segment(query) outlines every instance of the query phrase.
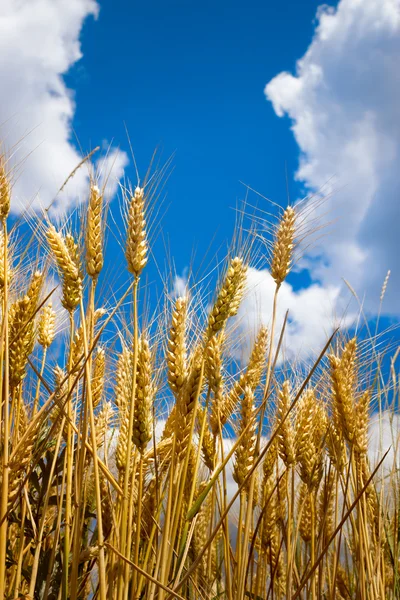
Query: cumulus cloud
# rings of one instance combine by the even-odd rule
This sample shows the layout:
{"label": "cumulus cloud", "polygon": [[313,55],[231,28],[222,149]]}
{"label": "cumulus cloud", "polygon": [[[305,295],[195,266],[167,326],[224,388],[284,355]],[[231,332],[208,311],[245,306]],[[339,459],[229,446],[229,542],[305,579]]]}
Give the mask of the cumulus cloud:
{"label": "cumulus cloud", "polygon": [[173,299],[177,298],[181,296],[186,296],[188,292],[188,288],[187,269],[185,269],[182,275],[175,275],[172,286],[171,296]]}
{"label": "cumulus cloud", "polygon": [[[341,290],[340,286],[312,284],[308,287],[296,291],[286,280],[281,286],[277,311],[277,324],[275,342],[279,336],[286,312],[289,311],[289,319],[286,327],[282,354],[280,359],[302,360],[319,354],[334,328],[339,325],[348,327],[355,316],[345,312],[345,306],[341,297]],[[253,340],[261,325],[271,326],[271,321],[275,283],[268,271],[249,268],[248,273],[246,291],[231,333],[237,340],[235,353],[237,358],[244,361],[248,358]]]}
{"label": "cumulus cloud", "polygon": [[[97,17],[98,6],[95,0],[3,0],[0,4],[0,53],[5,58],[0,65],[0,78],[3,84],[0,100],[0,138],[3,142],[3,148],[11,158],[8,163],[13,175],[13,211],[19,212],[28,206],[35,208],[47,207],[53,200],[59,188],[81,159],[73,144],[72,121],[75,109],[72,91],[66,87],[63,76],[82,56],[79,37],[83,22],[89,16]],[[80,168],[54,203],[54,209],[64,210],[87,196],[88,169]]]}
{"label": "cumulus cloud", "polygon": [[385,472],[390,471],[393,467],[398,468],[399,458],[400,424],[400,415],[390,410],[386,410],[381,413],[375,414],[371,420],[369,431],[369,458],[372,465],[376,465],[384,454],[389,451],[385,459],[383,466]]}
{"label": "cumulus cloud", "polygon": [[117,192],[119,183],[123,177],[129,161],[126,153],[117,149],[111,149],[106,156],[99,159],[96,166],[100,179],[99,183],[101,188],[104,188],[104,195],[106,199],[112,199]]}
{"label": "cumulus cloud", "polygon": [[336,9],[325,6],[320,7],[315,35],[305,54],[297,63],[295,74],[281,72],[266,85],[265,92],[278,116],[288,115],[300,152],[300,158],[297,179],[304,183],[305,193],[320,190],[329,197],[321,210],[335,223],[321,245],[316,244],[310,257],[315,259],[303,265],[310,267],[312,277],[328,290],[337,285],[341,277],[345,277],[362,297],[366,293],[366,310],[372,312],[377,308],[381,286],[388,268],[393,270],[385,301],[386,312],[394,314],[399,312],[397,297],[400,286],[400,273],[395,262],[400,249],[398,226],[400,218],[400,178],[398,166],[400,157],[400,76],[398,66],[400,58],[400,0],[341,0]]}

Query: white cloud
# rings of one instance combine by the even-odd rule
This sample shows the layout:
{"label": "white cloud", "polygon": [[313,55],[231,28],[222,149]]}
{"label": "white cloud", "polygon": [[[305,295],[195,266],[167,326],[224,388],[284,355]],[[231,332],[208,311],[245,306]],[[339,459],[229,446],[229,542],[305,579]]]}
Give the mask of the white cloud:
{"label": "white cloud", "polygon": [[176,275],[173,280],[172,287],[171,296],[173,299],[181,297],[187,296],[188,292],[188,288],[187,269],[185,269],[182,276]]}
{"label": "white cloud", "polygon": [[375,466],[386,452],[389,451],[383,465],[385,472],[389,471],[394,467],[398,467],[399,460],[400,424],[400,415],[390,410],[386,410],[381,413],[375,414],[371,420],[369,430],[369,458],[372,465]]}
{"label": "white cloud", "polygon": [[[90,15],[97,16],[98,6],[95,0],[3,0],[0,4],[0,52],[3,59],[0,65],[0,78],[3,83],[0,98],[0,135],[10,159],[10,166],[13,170],[13,211],[18,212],[29,205],[35,208],[48,207],[61,185],[82,159],[72,144],[73,136],[71,125],[75,109],[72,90],[67,89],[62,76],[82,57],[79,38],[83,22]],[[61,211],[87,197],[88,170],[86,166],[79,169],[54,204],[55,209]]]}
{"label": "white cloud", "polygon": [[304,183],[306,191],[322,190],[325,194],[333,193],[320,210],[328,214],[328,220],[338,219],[320,245],[316,245],[313,251],[314,257],[322,255],[323,259],[312,263],[311,276],[329,288],[337,285],[343,275],[362,297],[366,293],[366,310],[375,311],[378,305],[381,286],[388,268],[393,270],[385,301],[385,309],[393,314],[399,312],[397,297],[400,287],[400,273],[395,262],[400,249],[398,226],[400,219],[400,179],[398,166],[400,157],[400,78],[398,66],[400,58],[400,0],[341,0],[336,9],[323,6],[318,11],[318,23],[313,40],[305,54],[298,62],[295,75],[283,71],[268,83],[264,91],[278,116],[288,115],[292,122],[292,129],[300,150],[300,162],[296,177]]}
{"label": "white cloud", "polygon": [[106,199],[112,199],[118,191],[119,182],[123,179],[124,173],[129,161],[128,157],[126,153],[112,147],[105,157],[102,157],[97,163],[96,167],[99,174],[100,182],[100,187],[104,188],[104,194]]}
{"label": "white cloud", "polygon": [[[302,360],[319,354],[335,327],[339,325],[346,326],[353,322],[354,316],[350,314],[345,315],[344,305],[340,295],[341,289],[332,285],[324,286],[313,284],[306,288],[295,291],[291,285],[285,281],[282,285],[278,295],[275,343],[278,339],[287,309],[289,312],[289,318],[286,328],[281,358]],[[237,316],[234,321],[233,335],[238,339],[236,357],[245,361],[248,357],[252,342],[261,324],[271,327],[273,300],[275,288],[275,283],[268,271],[249,268],[248,273],[247,288]]]}

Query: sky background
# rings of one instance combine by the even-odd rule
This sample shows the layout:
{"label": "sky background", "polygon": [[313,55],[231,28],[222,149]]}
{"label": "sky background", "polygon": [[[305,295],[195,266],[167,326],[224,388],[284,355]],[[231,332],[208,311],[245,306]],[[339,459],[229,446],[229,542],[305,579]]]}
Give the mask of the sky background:
{"label": "sky background", "polygon": [[68,86],[75,91],[76,109],[74,126],[82,143],[97,145],[104,139],[127,149],[126,125],[141,172],[145,172],[154,148],[160,148],[164,161],[175,152],[173,163],[174,171],[168,182],[168,212],[164,220],[164,232],[169,234],[169,243],[179,274],[188,264],[195,244],[202,253],[215,234],[220,241],[230,239],[236,215],[232,209],[245,194],[244,182],[283,206],[287,204],[286,169],[291,193],[295,199],[299,191],[293,180],[299,154],[287,123],[277,118],[263,91],[266,82],[281,70],[294,68],[296,59],[311,40],[317,2],[268,2],[252,1],[244,7],[242,2],[112,2],[103,1],[97,22],[89,18],[83,28],[82,39],[83,59],[75,65],[66,79]]}
{"label": "sky background", "polygon": [[[165,243],[178,275],[183,277],[196,251],[195,265],[231,241],[236,216],[235,207],[246,195],[244,183],[283,207],[311,193],[326,198],[319,206],[306,205],[312,218],[327,227],[321,241],[316,240],[281,290],[280,320],[288,308],[291,316],[286,338],[289,353],[299,356],[320,348],[336,323],[349,327],[357,320],[358,306],[349,306],[349,291],[342,278],[349,281],[360,297],[369,320],[378,313],[380,291],[388,269],[391,273],[383,309],[385,325],[396,323],[399,315],[400,274],[397,270],[400,178],[398,166],[400,155],[400,0],[343,0],[322,7],[315,1],[188,2],[81,0],[0,0],[0,77],[3,91],[0,98],[0,135],[14,167],[14,213],[29,208],[41,212],[83,155],[99,144],[103,149],[96,159],[111,176],[107,192],[113,214],[118,215],[118,181],[128,178],[137,184],[126,132],[127,128],[141,175],[145,173],[154,149],[159,148],[161,165],[173,155],[171,174],[167,182],[155,258],[162,270]],[[274,284],[260,261],[249,273],[249,287],[240,315],[239,333],[248,340],[261,321],[269,323]],[[65,214],[87,199],[87,169],[80,169],[54,204],[54,217]],[[109,237],[108,256],[122,254],[116,239]],[[159,277],[154,260],[147,269],[150,279]],[[261,209],[276,211],[266,200],[258,200]],[[251,194],[248,201],[256,203],[257,195]]]}

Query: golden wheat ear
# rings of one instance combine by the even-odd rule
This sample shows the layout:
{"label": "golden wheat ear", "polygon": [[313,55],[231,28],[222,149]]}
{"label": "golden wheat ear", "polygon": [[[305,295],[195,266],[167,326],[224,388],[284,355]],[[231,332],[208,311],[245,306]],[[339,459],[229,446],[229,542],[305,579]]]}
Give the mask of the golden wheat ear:
{"label": "golden wheat ear", "polygon": [[91,183],[87,218],[86,241],[86,267],[88,275],[93,278],[97,278],[101,271],[104,263],[103,252],[103,226],[102,222],[103,204],[103,196],[100,192],[99,188],[95,185]]}
{"label": "golden wheat ear", "polygon": [[46,235],[49,246],[55,260],[63,281],[63,293],[61,303],[68,312],[72,313],[80,302],[82,295],[82,278],[80,270],[80,259],[79,248],[72,235],[68,234],[64,237],[51,225],[47,230]]}
{"label": "golden wheat ear", "polygon": [[[236,457],[233,474],[234,479],[240,487],[243,485],[246,477],[253,466],[256,446],[256,422],[254,418],[254,393],[249,386],[245,388],[241,406],[241,417],[239,431],[239,436],[243,431],[244,433],[241,437],[241,441],[236,451]],[[246,486],[247,492],[251,481],[247,481]]]}
{"label": "golden wheat ear", "polygon": [[277,285],[281,285],[290,271],[293,255],[295,228],[296,214],[294,208],[289,206],[284,212],[280,222],[277,228],[272,254],[271,268],[271,274]]}
{"label": "golden wheat ear", "polygon": [[6,171],[6,163],[5,158],[2,153],[0,156],[0,221],[4,222],[7,218],[10,211],[11,194],[10,189],[10,184],[8,175]]}
{"label": "golden wheat ear", "polygon": [[152,436],[152,432],[153,424],[152,420],[153,414],[152,408],[155,389],[152,379],[152,359],[149,341],[143,334],[139,342],[136,397],[133,429],[132,436],[133,441],[141,454],[143,455]]}
{"label": "golden wheat ear", "polygon": [[4,232],[1,229],[0,234],[0,293],[2,293],[4,288],[5,282],[5,276],[7,273],[7,280],[8,284],[10,283],[12,272],[10,264],[9,248],[6,248],[6,244]]}
{"label": "golden wheat ear", "polygon": [[134,192],[130,201],[126,247],[125,254],[128,266],[128,270],[137,277],[139,277],[148,260],[148,249],[145,214],[145,196],[143,188],[137,187]]}
{"label": "golden wheat ear", "polygon": [[186,326],[188,302],[187,298],[179,297],[176,300],[172,314],[172,318],[168,342],[167,356],[168,378],[168,382],[175,396],[178,396],[187,378],[187,363],[186,340]]}
{"label": "golden wheat ear", "polygon": [[231,261],[215,302],[209,316],[207,332],[208,337],[220,331],[224,326],[228,318],[236,315],[238,311],[244,292],[246,280],[247,268],[243,261],[240,257],[234,257]]}
{"label": "golden wheat ear", "polygon": [[40,345],[44,348],[48,348],[52,343],[54,339],[55,335],[55,324],[56,314],[52,307],[52,303],[50,303],[42,309],[40,316],[38,328],[38,341]]}
{"label": "golden wheat ear", "polygon": [[57,231],[52,224],[48,229],[46,233],[47,240],[61,274],[68,279],[74,280],[78,279],[79,272],[75,262],[71,255],[65,240],[61,234]]}
{"label": "golden wheat ear", "polygon": [[279,453],[281,458],[286,466],[289,467],[295,464],[296,459],[295,435],[291,419],[291,415],[287,414],[291,405],[291,397],[290,382],[286,379],[278,393],[277,421],[279,425],[278,437],[279,441]]}

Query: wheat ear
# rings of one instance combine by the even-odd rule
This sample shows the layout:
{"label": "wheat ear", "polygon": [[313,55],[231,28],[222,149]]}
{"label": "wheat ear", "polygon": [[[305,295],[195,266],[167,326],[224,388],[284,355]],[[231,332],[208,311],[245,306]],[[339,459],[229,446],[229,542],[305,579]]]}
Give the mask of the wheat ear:
{"label": "wheat ear", "polygon": [[271,265],[271,274],[277,285],[280,286],[290,271],[293,255],[295,227],[296,214],[294,208],[289,206],[284,212],[277,229],[273,247]]}
{"label": "wheat ear", "polygon": [[5,256],[7,253],[7,281],[10,282],[11,274],[12,274],[11,269],[9,263],[10,259],[9,258],[9,249],[6,249],[5,244],[5,239],[4,232],[0,230],[0,293],[3,290],[5,281]]}
{"label": "wheat ear", "polygon": [[290,384],[288,380],[285,380],[279,393],[278,397],[277,418],[277,422],[280,426],[278,434],[279,444],[279,453],[281,458],[287,467],[293,465],[296,461],[295,435],[291,419],[291,415],[287,414],[291,405],[291,399]]}
{"label": "wheat ear", "polygon": [[246,278],[247,267],[241,258],[235,256],[231,261],[216,300],[211,311],[209,316],[207,333],[209,337],[221,330],[224,326],[228,318],[236,315],[244,293]]}
{"label": "wheat ear", "polygon": [[102,223],[103,201],[103,196],[97,186],[92,184],[90,188],[90,193],[87,217],[86,242],[86,266],[88,275],[93,278],[97,278],[101,271],[104,263],[103,254],[103,234]]}
{"label": "wheat ear", "polygon": [[92,388],[92,395],[93,411],[100,403],[102,398],[104,386],[105,372],[105,366],[106,356],[105,351],[103,347],[98,347],[96,353],[93,363]]}
{"label": "wheat ear", "polygon": [[142,335],[139,341],[136,394],[132,439],[142,456],[152,435],[152,407],[154,392],[154,386],[151,377],[151,364],[152,360],[149,342],[147,338]]}
{"label": "wheat ear", "polygon": [[346,344],[340,357],[333,355],[329,356],[331,371],[332,394],[334,414],[337,424],[342,428],[345,438],[351,443],[353,443],[355,422],[354,396],[356,381],[357,345],[356,338],[352,338]]}
{"label": "wheat ear", "polygon": [[40,316],[38,327],[38,341],[40,345],[44,348],[48,348],[52,343],[54,339],[55,333],[55,322],[56,314],[52,307],[52,303],[50,303],[42,309]]}
{"label": "wheat ear", "polygon": [[128,270],[137,277],[139,277],[148,260],[148,247],[146,230],[145,209],[145,203],[144,188],[136,187],[130,201],[126,247],[125,254],[128,266]]}
{"label": "wheat ear", "polygon": [[22,299],[18,300],[10,307],[9,316],[9,334],[10,338],[9,355],[10,386],[15,389],[26,375],[25,369],[29,355],[33,350],[35,338],[34,321],[34,317],[38,302],[41,289],[43,282],[43,274],[37,270],[33,276],[26,294]]}
{"label": "wheat ear", "polygon": [[[237,448],[235,455],[235,461],[233,475],[235,481],[241,486],[253,465],[254,461],[256,442],[256,422],[254,418],[254,393],[250,387],[246,387],[243,398],[241,408],[241,417],[239,431],[239,435],[241,435],[241,440]],[[248,489],[249,481],[248,481],[245,489]]]}
{"label": "wheat ear", "polygon": [[79,272],[76,264],[74,260],[71,256],[68,248],[64,239],[60,233],[56,231],[55,227],[52,224],[48,229],[46,234],[48,242],[60,271],[64,277],[73,280],[77,280],[79,276]]}
{"label": "wheat ear", "polygon": [[5,160],[4,156],[2,153],[0,156],[0,220],[4,222],[9,213],[10,209],[10,199],[11,195],[10,190],[10,184],[8,175],[6,171]]}
{"label": "wheat ear", "polygon": [[125,412],[129,401],[131,397],[132,375],[132,371],[133,355],[132,351],[128,349],[124,343],[121,353],[118,354],[115,379],[115,403],[121,413]]}
{"label": "wheat ear", "polygon": [[168,373],[168,382],[174,394],[178,396],[186,380],[187,376],[186,333],[187,304],[187,299],[179,296],[176,300],[172,315],[172,319],[168,341],[167,359]]}

